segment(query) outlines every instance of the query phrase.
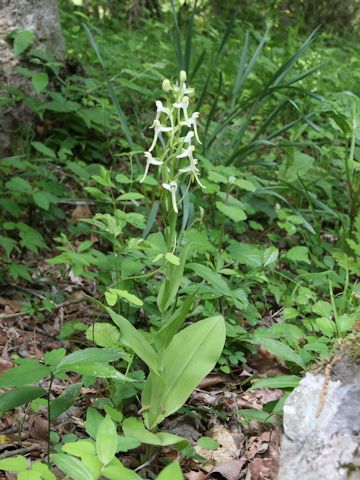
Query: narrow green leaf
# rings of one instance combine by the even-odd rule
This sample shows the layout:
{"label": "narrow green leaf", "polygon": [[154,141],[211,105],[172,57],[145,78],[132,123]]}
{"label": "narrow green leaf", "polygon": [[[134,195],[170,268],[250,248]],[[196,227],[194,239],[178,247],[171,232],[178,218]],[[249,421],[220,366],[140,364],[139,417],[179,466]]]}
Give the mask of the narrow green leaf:
{"label": "narrow green leaf", "polygon": [[254,339],[254,343],[262,345],[268,351],[282,360],[293,363],[299,366],[303,369],[305,368],[305,363],[301,356],[286,344],[280,341],[268,338],[262,337]]}
{"label": "narrow green leaf", "polygon": [[180,261],[179,257],[176,256],[170,252],[167,252],[165,255],[165,259],[169,262],[174,265],[180,265],[181,262]]}
{"label": "narrow green leaf", "polygon": [[56,369],[56,373],[63,371],[67,371],[69,366],[75,365],[86,364],[90,362],[103,363],[107,363],[118,360],[123,355],[118,350],[107,348],[102,348],[92,347],[73,352],[62,359],[58,364]]}
{"label": "narrow green leaf", "polygon": [[109,308],[105,308],[115,324],[119,327],[121,334],[121,342],[126,346],[132,349],[139,358],[144,361],[149,368],[155,372],[158,372],[158,358],[156,352],[142,334],[126,319]]}
{"label": "narrow green leaf", "polygon": [[47,87],[48,83],[48,75],[44,72],[38,72],[32,75],[32,84],[37,93],[40,93]]}
{"label": "narrow green leaf", "polygon": [[26,470],[29,466],[29,464],[27,460],[24,456],[19,455],[11,458],[0,459],[0,470],[9,471],[21,471]]}
{"label": "narrow green leaf", "polygon": [[37,141],[33,141],[31,144],[33,148],[43,155],[47,158],[56,159],[57,157],[55,152],[51,149],[42,143]]}
{"label": "narrow green leaf", "polygon": [[61,471],[68,475],[71,479],[76,480],[94,480],[93,476],[90,470],[78,459],[69,455],[65,454],[51,454],[51,459]]}
{"label": "narrow green leaf", "polygon": [[293,375],[283,375],[279,376],[270,377],[263,379],[255,380],[251,387],[247,390],[250,391],[255,389],[264,388],[293,388],[297,387],[301,379],[299,376]]}
{"label": "narrow green leaf", "polygon": [[22,53],[30,46],[33,41],[35,37],[34,33],[31,31],[23,30],[15,33],[14,48],[14,53],[15,57],[20,55]]}
{"label": "narrow green leaf", "polygon": [[226,216],[235,222],[238,222],[246,220],[247,216],[243,209],[242,210],[239,206],[231,205],[227,205],[223,202],[217,201],[216,204],[217,209]]}
{"label": "narrow green leaf", "polygon": [[111,419],[109,415],[106,416],[99,426],[96,437],[96,452],[99,459],[104,466],[108,465],[112,460],[115,456],[117,449],[118,441],[118,437],[116,428],[115,424]]}
{"label": "narrow green leaf", "polygon": [[180,466],[178,462],[172,462],[172,463],[166,466],[157,477],[157,479],[155,480],[183,480],[184,478]]}
{"label": "narrow green leaf", "polygon": [[190,244],[188,244],[182,248],[180,255],[180,265],[167,264],[166,273],[166,277],[165,281],[161,284],[158,295],[157,300],[157,304],[159,309],[161,313],[164,313],[173,305],[179,290],[181,282],[183,275],[184,269],[190,246]]}
{"label": "narrow green leaf", "polygon": [[75,401],[79,394],[82,383],[77,383],[71,385],[65,389],[63,393],[50,402],[50,420],[54,420],[62,413],[69,409],[73,404],[74,406]]}
{"label": "narrow green leaf", "polygon": [[45,396],[48,393],[43,388],[37,387],[19,387],[15,390],[0,394],[0,415],[7,411],[24,404],[29,402],[37,398]]}
{"label": "narrow green leaf", "polygon": [[20,387],[34,383],[41,380],[47,376],[49,376],[51,372],[49,367],[41,364],[37,361],[32,359],[24,359],[23,363],[20,366],[10,369],[0,376],[0,388],[9,387]]}

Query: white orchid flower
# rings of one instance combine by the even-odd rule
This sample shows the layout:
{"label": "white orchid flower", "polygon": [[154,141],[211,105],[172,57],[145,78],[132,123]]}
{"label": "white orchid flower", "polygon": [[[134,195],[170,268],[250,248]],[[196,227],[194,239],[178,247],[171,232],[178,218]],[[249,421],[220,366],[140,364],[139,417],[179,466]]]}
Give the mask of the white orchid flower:
{"label": "white orchid flower", "polygon": [[193,152],[195,148],[195,146],[194,145],[190,145],[179,155],[177,155],[177,158],[184,158],[188,157],[189,159],[189,164],[186,168],[179,169],[179,173],[189,173],[194,177],[195,177],[196,182],[203,188],[205,188],[205,186],[201,184],[201,183],[198,176],[199,170],[196,165],[198,164],[198,160],[193,157]]}
{"label": "white orchid flower", "polygon": [[183,111],[185,122],[188,122],[189,120],[187,111],[189,104],[189,98],[188,96],[184,96],[181,102],[174,103],[173,105],[175,108],[182,109]]}
{"label": "white orchid flower", "polygon": [[150,151],[146,151],[148,152],[144,152],[144,154],[146,158],[146,163],[144,175],[140,181],[140,183],[143,183],[148,173],[150,165],[154,165],[158,166],[163,164],[164,163],[151,155]]}
{"label": "white orchid flower", "polygon": [[197,121],[200,115],[200,113],[198,112],[194,112],[191,117],[186,120],[183,122],[181,122],[181,124],[189,127],[193,127],[195,135],[195,137],[198,143],[201,144],[201,142],[198,135],[197,126]]}
{"label": "white orchid flower", "polygon": [[172,201],[172,205],[175,212],[176,213],[178,213],[178,211],[176,199],[176,195],[178,187],[177,183],[175,181],[171,181],[170,184],[166,183],[163,183],[162,185],[164,189],[169,191],[171,193]]}
{"label": "white orchid flower", "polygon": [[198,160],[196,159],[191,158],[190,160],[190,164],[186,167],[181,169],[179,169],[179,173],[190,173],[195,174],[199,172],[199,170],[196,165],[198,164]]}
{"label": "white orchid flower", "polygon": [[193,159],[193,151],[195,150],[195,146],[193,145],[188,145],[190,146],[185,149],[184,149],[182,153],[176,156],[176,158],[184,158],[189,157],[187,158]]}
{"label": "white orchid flower", "polygon": [[192,95],[194,92],[194,88],[186,87],[186,85],[187,84],[183,83],[182,88],[183,95]]}
{"label": "white orchid flower", "polygon": [[198,184],[201,188],[205,188],[205,187],[200,181],[199,176],[198,178],[199,169],[197,168],[198,160],[194,158],[190,158],[190,162],[188,166],[179,170],[179,173],[190,173],[195,179]]}
{"label": "white orchid flower", "polygon": [[170,109],[166,107],[164,107],[162,102],[161,101],[157,101],[155,102],[156,108],[156,120],[159,120],[160,118],[161,113],[165,113],[166,115],[170,116]]}
{"label": "white orchid flower", "polygon": [[191,129],[186,135],[187,136],[183,137],[183,142],[189,145],[193,144],[192,143],[192,138],[194,137],[194,133]]}
{"label": "white orchid flower", "polygon": [[154,148],[159,137],[160,133],[164,132],[168,132],[172,131],[172,127],[166,127],[162,125],[161,124],[159,120],[155,120],[152,127],[149,128],[154,128],[154,138],[151,146],[148,151],[151,152]]}

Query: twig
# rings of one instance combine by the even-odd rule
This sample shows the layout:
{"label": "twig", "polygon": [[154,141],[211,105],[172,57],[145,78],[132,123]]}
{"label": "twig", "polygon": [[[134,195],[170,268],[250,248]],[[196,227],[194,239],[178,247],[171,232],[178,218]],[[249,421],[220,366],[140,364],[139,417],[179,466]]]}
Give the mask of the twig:
{"label": "twig", "polygon": [[0,455],[0,460],[18,455],[23,455],[42,448],[41,445],[37,444],[34,444],[34,445],[27,447],[22,448],[15,450],[6,452]]}
{"label": "twig", "polygon": [[[34,316],[26,312],[15,312],[17,313],[4,314],[0,314],[0,321],[5,320],[11,318],[25,316]],[[66,301],[61,304],[54,304],[54,309],[58,309],[66,306],[84,301],[83,297],[82,299],[77,299]],[[48,310],[44,307],[42,307],[37,310],[39,311],[43,311]]]}
{"label": "twig", "polygon": [[155,460],[158,455],[158,452],[155,452],[153,456],[148,460],[134,470],[136,472],[137,472],[151,465],[151,463]]}

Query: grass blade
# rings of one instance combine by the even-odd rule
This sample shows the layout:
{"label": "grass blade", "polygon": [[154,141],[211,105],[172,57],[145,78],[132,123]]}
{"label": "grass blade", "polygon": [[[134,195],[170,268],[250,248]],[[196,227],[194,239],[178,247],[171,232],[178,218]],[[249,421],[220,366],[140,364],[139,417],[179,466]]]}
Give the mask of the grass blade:
{"label": "grass blade", "polygon": [[193,25],[195,13],[197,6],[197,0],[195,0],[194,4],[189,21],[187,32],[185,47],[185,54],[184,67],[187,74],[188,75],[189,75],[190,65],[192,50],[192,45]]}
{"label": "grass blade", "polygon": [[174,0],[170,0],[173,15],[175,27],[175,44],[178,62],[178,66],[179,70],[183,70],[184,67],[183,54],[181,42],[181,33],[178,20],[175,3]]}
{"label": "grass blade", "polygon": [[115,92],[113,88],[112,84],[107,75],[106,68],[98,46],[93,35],[87,25],[83,23],[82,25],[88,38],[91,45],[95,52],[104,73],[105,82],[106,82],[110,97],[113,103],[115,109],[118,116],[124,133],[129,144],[133,144],[132,138],[127,122],[125,115],[121,107]]}

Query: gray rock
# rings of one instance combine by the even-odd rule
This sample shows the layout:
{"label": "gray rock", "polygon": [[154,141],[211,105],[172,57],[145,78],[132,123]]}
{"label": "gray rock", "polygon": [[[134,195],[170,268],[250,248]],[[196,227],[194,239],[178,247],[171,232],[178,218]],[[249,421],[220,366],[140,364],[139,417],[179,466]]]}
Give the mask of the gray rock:
{"label": "gray rock", "polygon": [[360,442],[360,366],[344,355],[339,362],[334,365],[331,378],[326,380],[324,375],[308,373],[287,400],[284,407],[284,433],[281,446],[280,468],[278,480],[341,480],[345,479],[360,480]]}

